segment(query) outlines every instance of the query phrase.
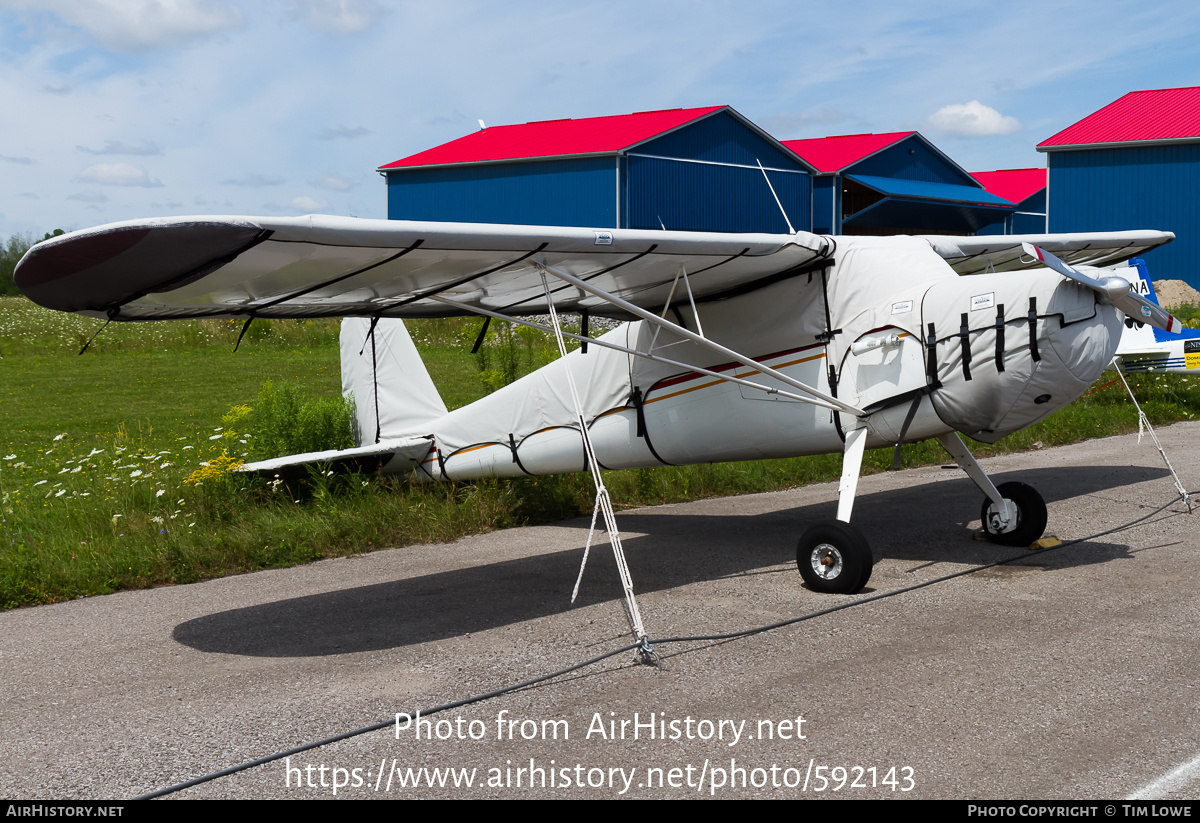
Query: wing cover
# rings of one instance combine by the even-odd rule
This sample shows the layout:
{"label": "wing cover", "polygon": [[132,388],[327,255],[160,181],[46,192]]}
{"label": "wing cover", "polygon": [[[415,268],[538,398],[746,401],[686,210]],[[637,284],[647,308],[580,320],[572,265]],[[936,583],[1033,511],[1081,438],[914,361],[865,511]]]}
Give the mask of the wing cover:
{"label": "wing cover", "polygon": [[1072,265],[1109,266],[1123,262],[1172,241],[1176,236],[1170,232],[1144,230],[1140,231],[1029,235],[1001,235],[968,237],[946,236],[924,236],[936,252],[960,274],[978,274],[990,271],[1001,272],[1040,267],[1043,263],[1023,253],[1022,244],[1027,243],[1046,249]]}
{"label": "wing cover", "polygon": [[[59,237],[34,246],[17,267],[14,280],[31,300],[50,308],[124,320],[149,320],[206,317],[309,317],[332,316],[406,317],[463,315],[477,307],[514,314],[540,313],[546,309],[539,263],[561,268],[643,308],[661,308],[682,265],[697,298],[713,297],[798,271],[831,254],[833,242],[804,232],[790,235],[648,231],[353,219],[325,216],[295,218],[183,217],[116,223]],[[552,279],[556,308],[620,317],[620,312],[599,299]]]}

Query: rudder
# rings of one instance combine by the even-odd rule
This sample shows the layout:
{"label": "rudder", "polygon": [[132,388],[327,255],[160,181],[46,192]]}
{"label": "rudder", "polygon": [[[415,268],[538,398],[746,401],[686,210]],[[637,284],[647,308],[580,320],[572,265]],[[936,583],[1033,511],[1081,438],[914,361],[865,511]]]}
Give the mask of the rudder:
{"label": "rudder", "polygon": [[355,441],[358,446],[369,445],[386,439],[425,434],[432,423],[446,414],[447,410],[401,319],[379,319],[373,329],[369,318],[345,318],[342,323],[340,341],[342,388],[344,396],[353,396],[355,404]]}

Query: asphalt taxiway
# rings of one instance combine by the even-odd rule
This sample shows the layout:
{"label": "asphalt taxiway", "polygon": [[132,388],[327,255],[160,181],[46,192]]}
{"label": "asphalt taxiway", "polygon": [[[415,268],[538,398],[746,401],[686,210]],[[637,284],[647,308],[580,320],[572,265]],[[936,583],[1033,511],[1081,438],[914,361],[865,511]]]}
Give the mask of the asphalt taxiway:
{"label": "asphalt taxiway", "polygon": [[[629,652],[536,687],[343,741],[182,791],[174,797],[559,797],[1122,798],[1149,786],[1163,798],[1197,798],[1200,782],[1187,768],[1200,751],[1200,517],[1175,503],[1134,527],[1038,555],[976,541],[981,495],[960,471],[932,467],[863,477],[853,517],[877,556],[868,589],[855,597],[816,594],[803,587],[795,566],[795,542],[806,524],[835,516],[837,484],[621,512],[618,516],[640,609],[652,638],[705,635],[753,628],[902,589],[1020,554],[1018,560],[750,637],[657,645],[662,669],[635,664]],[[532,678],[628,643],[615,566],[606,543],[592,549],[578,602],[569,603],[589,521],[578,519],[551,526],[526,528],[182,586],[131,592],[0,614],[1,794],[9,798],[127,798],[288,748]],[[1049,532],[1065,540],[1088,537],[1143,517],[1174,498],[1174,488],[1151,442],[1130,435],[984,461],[996,481],[1020,480],[1039,489],[1049,504]],[[1165,427],[1158,434],[1188,489],[1200,489],[1200,422]]]}

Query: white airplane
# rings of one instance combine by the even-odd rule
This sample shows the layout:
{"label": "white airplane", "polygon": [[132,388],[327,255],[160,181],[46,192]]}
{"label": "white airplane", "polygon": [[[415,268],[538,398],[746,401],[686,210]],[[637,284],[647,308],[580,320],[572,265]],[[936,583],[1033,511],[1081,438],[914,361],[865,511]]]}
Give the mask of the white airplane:
{"label": "white airplane", "polygon": [[[850,519],[864,449],[935,438],[983,491],[982,525],[992,541],[1025,546],[1042,536],[1048,515],[1040,494],[1023,483],[992,484],[958,434],[989,443],[1046,417],[1081,395],[1112,360],[1123,330],[1121,311],[1167,329],[1179,322],[1108,273],[1083,274],[1057,258],[1092,267],[1111,266],[1174,239],[1169,232],[1130,232],[1027,237],[826,237],[804,233],[769,235],[409,222],[311,216],[299,218],[192,217],[125,222],[64,235],[34,246],[16,269],[15,280],[28,297],[46,307],[123,321],[210,317],[269,318],[347,316],[342,345],[344,383],[356,402],[361,445],[350,450],[285,457],[247,467],[268,472],[312,462],[356,462],[418,479],[449,480],[577,472],[609,469],[844,453],[837,520],[811,525],[800,539],[796,560],[806,583],[818,591],[850,593],[861,590],[871,574],[872,550]],[[554,363],[466,407],[447,412],[402,324],[387,319],[469,314],[548,328],[585,344]],[[588,317],[596,315],[629,321],[599,338],[587,338]],[[557,312],[580,313],[583,335],[561,333]],[[604,493],[598,491],[597,508],[612,516]]]}
{"label": "white airplane", "polygon": [[[1126,320],[1126,328],[1116,353],[1116,364],[1124,373],[1168,373],[1200,375],[1200,330],[1185,328],[1169,331],[1139,322],[1129,316]],[[1124,277],[1130,281],[1137,293],[1155,305],[1160,305],[1144,260],[1132,259],[1125,271],[1114,269],[1109,273]]]}

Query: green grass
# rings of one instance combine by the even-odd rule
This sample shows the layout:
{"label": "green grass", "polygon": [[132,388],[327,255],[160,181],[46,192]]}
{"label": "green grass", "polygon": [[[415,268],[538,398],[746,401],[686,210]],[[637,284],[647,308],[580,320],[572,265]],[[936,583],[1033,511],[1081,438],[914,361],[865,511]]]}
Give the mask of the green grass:
{"label": "green grass", "polygon": [[[0,529],[0,606],[8,608],[140,587],[186,582],[380,548],[454,539],[464,534],[592,512],[593,492],[587,475],[425,486],[361,476],[313,477],[304,492],[281,483],[256,482],[227,470],[252,452],[253,417],[230,412],[231,407],[259,406],[263,383],[290,387],[296,409],[307,400],[339,397],[337,321],[282,321],[252,326],[239,352],[232,352],[241,324],[216,321],[109,326],[82,357],[75,352],[103,323],[41,310],[18,298],[0,298]],[[605,479],[619,505],[630,506],[780,489],[838,477],[840,455],[809,458],[612,472]],[[469,354],[480,321],[436,320],[409,325],[447,405],[454,409],[487,393],[487,372],[526,371],[545,359],[550,344],[543,338],[515,336],[516,369],[493,349],[483,359]],[[974,445],[977,455],[1045,447],[1135,429],[1137,419],[1119,383],[1104,387],[1048,419],[993,446]],[[1200,380],[1164,375],[1136,377],[1138,396],[1156,425],[1200,414]],[[947,462],[939,446],[925,442],[904,447],[904,465]],[[867,453],[865,471],[880,471],[891,464],[891,449]]]}
{"label": "green grass", "polygon": [[1185,304],[1177,306],[1171,310],[1172,314],[1178,318],[1184,325],[1190,328],[1195,328],[1200,326],[1200,305],[1194,304]]}

